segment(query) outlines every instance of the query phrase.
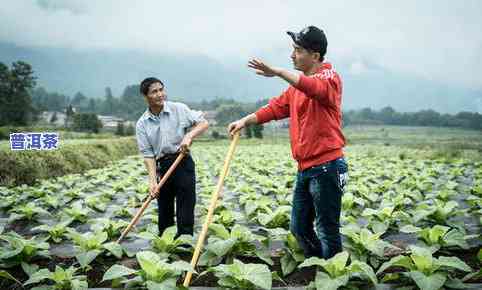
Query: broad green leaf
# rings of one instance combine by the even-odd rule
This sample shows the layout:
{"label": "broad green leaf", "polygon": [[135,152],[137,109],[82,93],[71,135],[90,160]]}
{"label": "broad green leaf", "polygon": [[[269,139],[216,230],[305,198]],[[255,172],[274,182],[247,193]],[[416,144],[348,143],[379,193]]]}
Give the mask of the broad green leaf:
{"label": "broad green leaf", "polygon": [[421,231],[422,229],[418,227],[411,225],[406,225],[400,228],[401,233],[402,232],[407,233],[415,233]]}
{"label": "broad green leaf", "polygon": [[349,280],[349,275],[347,274],[334,278],[332,278],[326,273],[318,271],[315,278],[315,282],[314,283],[317,290],[335,290],[347,284]]}
{"label": "broad green leaf", "polygon": [[274,263],[272,259],[271,258],[271,253],[267,250],[256,250],[255,253],[255,255],[269,265],[273,266]]}
{"label": "broad green leaf", "polygon": [[100,250],[93,250],[83,253],[76,254],[75,256],[77,260],[81,266],[83,268],[89,265],[102,251]]}
{"label": "broad green leaf", "polygon": [[230,238],[230,234],[228,230],[222,225],[214,223],[213,223],[209,225],[209,230],[213,231],[214,235],[222,239],[228,239]]}
{"label": "broad green leaf", "polygon": [[199,259],[197,264],[200,266],[215,265],[221,262],[222,261],[219,261],[222,259],[212,252],[207,250],[208,251],[204,251],[199,258]]}
{"label": "broad green leaf", "polygon": [[176,271],[181,273],[191,271],[189,272],[197,273],[193,267],[192,268],[191,264],[185,261],[176,261],[171,264],[168,266],[172,269]]}
{"label": "broad green leaf", "polygon": [[413,264],[410,258],[406,256],[401,256],[401,255],[393,258],[387,262],[383,263],[382,265],[376,273],[377,275],[381,273],[385,270],[393,266],[397,266],[402,267],[408,270],[413,270],[415,266]]}
{"label": "broad green leaf", "polygon": [[272,275],[267,265],[261,264],[245,264],[240,261],[235,259],[232,264],[226,265],[221,265],[211,268],[219,279],[219,284],[227,286],[229,285],[233,286],[238,285],[236,281],[240,282],[247,281],[260,288],[265,289],[271,289],[272,285]]}
{"label": "broad green leaf", "polygon": [[243,264],[242,265],[240,261],[238,264],[240,268],[241,277],[249,281],[255,285],[263,289],[271,289],[272,285],[272,276],[270,271],[267,265],[255,264]]}
{"label": "broad green leaf", "polygon": [[421,290],[439,290],[444,284],[447,278],[447,277],[440,273],[436,273],[431,275],[426,276],[424,273],[417,271],[413,271],[408,273],[408,274]]}
{"label": "broad green leaf", "polygon": [[427,244],[432,245],[437,244],[448,231],[451,228],[439,225],[435,225],[434,227],[430,228],[426,228],[420,231],[419,234],[420,236]]}
{"label": "broad green leaf", "polygon": [[225,256],[233,247],[236,243],[236,241],[232,239],[228,239],[226,240],[219,240],[215,242],[208,245],[207,249],[212,252],[216,254],[219,257]]}
{"label": "broad green leaf", "polygon": [[141,251],[136,254],[137,259],[141,267],[146,273],[148,277],[156,277],[157,269],[157,265],[161,262],[160,258],[156,253],[149,251]]}
{"label": "broad green leaf", "polygon": [[125,276],[137,273],[137,270],[134,270],[126,267],[122,265],[114,265],[111,267],[104,273],[102,281],[111,280],[117,279]]}
{"label": "broad green leaf", "polygon": [[324,266],[327,262],[326,260],[321,258],[315,257],[310,257],[301,263],[298,267],[300,268],[304,267],[319,266]]}
{"label": "broad green leaf", "polygon": [[23,284],[24,286],[27,285],[37,283],[45,279],[46,279],[50,278],[52,273],[47,269],[42,269],[32,274],[28,280]]}
{"label": "broad green leaf", "polygon": [[168,279],[160,283],[152,281],[147,281],[146,284],[148,290],[176,290],[176,279]]}
{"label": "broad green leaf", "polygon": [[363,276],[367,277],[375,286],[378,282],[377,278],[374,272],[372,267],[365,263],[359,261],[355,261],[350,264],[349,269],[350,272],[355,272],[359,273]]}
{"label": "broad green leaf", "polygon": [[453,289],[465,289],[470,287],[470,285],[465,284],[463,281],[457,278],[452,278],[449,276],[444,284],[445,287]]}
{"label": "broad green leaf", "polygon": [[440,256],[436,261],[437,265],[448,267],[455,268],[462,271],[469,272],[473,270],[464,262],[458,258],[456,257],[450,257]]}
{"label": "broad green leaf", "polygon": [[237,224],[235,225],[234,225],[231,231],[231,238],[238,239],[247,239],[247,238],[252,236],[252,232],[246,227]]}
{"label": "broad green leaf", "polygon": [[174,239],[174,238],[177,232],[177,228],[176,226],[173,226],[166,228],[162,235],[161,238],[163,240],[170,243],[175,240]]}
{"label": "broad green leaf", "polygon": [[389,226],[389,222],[383,222],[377,221],[373,220],[375,221],[370,222],[371,228],[373,229],[374,233],[384,233],[388,230]]}
{"label": "broad green leaf", "polygon": [[338,253],[333,257],[327,260],[325,264],[321,266],[330,274],[330,276],[333,278],[343,275],[346,271],[346,265],[348,260],[349,254],[348,252],[344,251],[339,253]]}
{"label": "broad green leaf", "polygon": [[123,254],[123,250],[120,244],[116,242],[110,242],[103,245],[105,249],[106,249],[119,259],[121,259]]}
{"label": "broad green leaf", "polygon": [[459,230],[457,229],[452,229],[443,237],[443,241],[445,242],[447,246],[457,246],[463,249],[468,249],[469,247],[466,240],[467,237]]}
{"label": "broad green leaf", "polygon": [[371,208],[367,208],[360,214],[363,216],[370,216],[375,215],[379,212],[376,210]]}
{"label": "broad green leaf", "polygon": [[22,261],[21,266],[24,271],[29,277],[34,273],[38,271],[39,267],[38,265],[34,264],[28,264]]}
{"label": "broad green leaf", "polygon": [[286,243],[291,250],[295,251],[301,249],[298,242],[297,242],[296,238],[292,233],[288,233],[288,235],[286,237]]}
{"label": "broad green leaf", "polygon": [[281,268],[283,276],[286,276],[293,272],[296,268],[298,264],[293,258],[290,254],[286,253],[286,254],[282,256],[280,260],[281,266]]}
{"label": "broad green leaf", "polygon": [[428,273],[437,269],[433,269],[433,259],[431,251],[425,248],[423,248],[415,246],[411,246],[410,248],[412,252],[410,256],[415,265],[417,269],[425,273]]}

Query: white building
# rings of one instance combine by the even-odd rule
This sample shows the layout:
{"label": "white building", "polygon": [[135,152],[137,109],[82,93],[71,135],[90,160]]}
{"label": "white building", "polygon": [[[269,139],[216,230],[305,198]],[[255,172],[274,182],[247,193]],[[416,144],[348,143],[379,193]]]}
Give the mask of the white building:
{"label": "white building", "polygon": [[[43,123],[55,126],[65,126],[66,114],[62,112],[50,111],[44,111],[40,116],[40,122]],[[54,116],[55,114],[56,120],[53,122],[51,122]]]}

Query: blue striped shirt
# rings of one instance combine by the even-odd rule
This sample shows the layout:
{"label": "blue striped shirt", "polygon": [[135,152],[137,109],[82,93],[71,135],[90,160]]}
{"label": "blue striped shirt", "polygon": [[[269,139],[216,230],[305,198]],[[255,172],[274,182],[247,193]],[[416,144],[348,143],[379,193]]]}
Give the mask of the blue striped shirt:
{"label": "blue striped shirt", "polygon": [[175,102],[165,101],[162,111],[157,115],[152,114],[148,108],[136,123],[136,136],[139,150],[144,157],[159,158],[167,154],[171,154],[178,151],[181,142],[189,128],[200,122],[205,120],[202,113],[203,112],[191,110],[186,104]]}

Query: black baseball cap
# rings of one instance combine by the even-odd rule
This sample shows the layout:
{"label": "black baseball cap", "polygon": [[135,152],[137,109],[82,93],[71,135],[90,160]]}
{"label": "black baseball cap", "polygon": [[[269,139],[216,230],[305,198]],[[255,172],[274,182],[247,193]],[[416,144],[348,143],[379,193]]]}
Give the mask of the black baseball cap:
{"label": "black baseball cap", "polygon": [[327,49],[327,40],[326,36],[322,30],[314,26],[308,26],[303,29],[298,33],[287,31],[287,33],[293,40],[296,44],[304,48],[315,52],[319,52],[323,57],[326,53]]}

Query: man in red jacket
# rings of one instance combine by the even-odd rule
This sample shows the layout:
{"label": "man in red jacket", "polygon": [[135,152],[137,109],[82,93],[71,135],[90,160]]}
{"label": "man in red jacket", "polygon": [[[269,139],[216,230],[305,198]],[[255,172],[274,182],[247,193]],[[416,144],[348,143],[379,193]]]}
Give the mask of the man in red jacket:
{"label": "man in red jacket", "polygon": [[343,150],[345,139],[341,130],[342,124],[342,113],[341,106],[342,84],[340,77],[330,63],[324,61],[327,47],[327,40],[323,31],[314,26],[308,26],[298,33],[288,32],[294,42],[291,57],[295,69],[301,71],[301,75],[284,69],[273,67],[257,59],[250,60],[248,64],[257,74],[267,77],[277,76],[288,82],[290,86],[279,96],[271,99],[268,105],[241,119],[229,124],[228,131],[232,134],[251,124],[261,124],[269,121],[290,118],[290,135],[292,155],[298,163],[298,173],[293,198],[290,230],[296,237],[306,257],[316,256],[327,259],[342,251],[341,237],[339,232],[340,224],[341,199],[348,175]]}

